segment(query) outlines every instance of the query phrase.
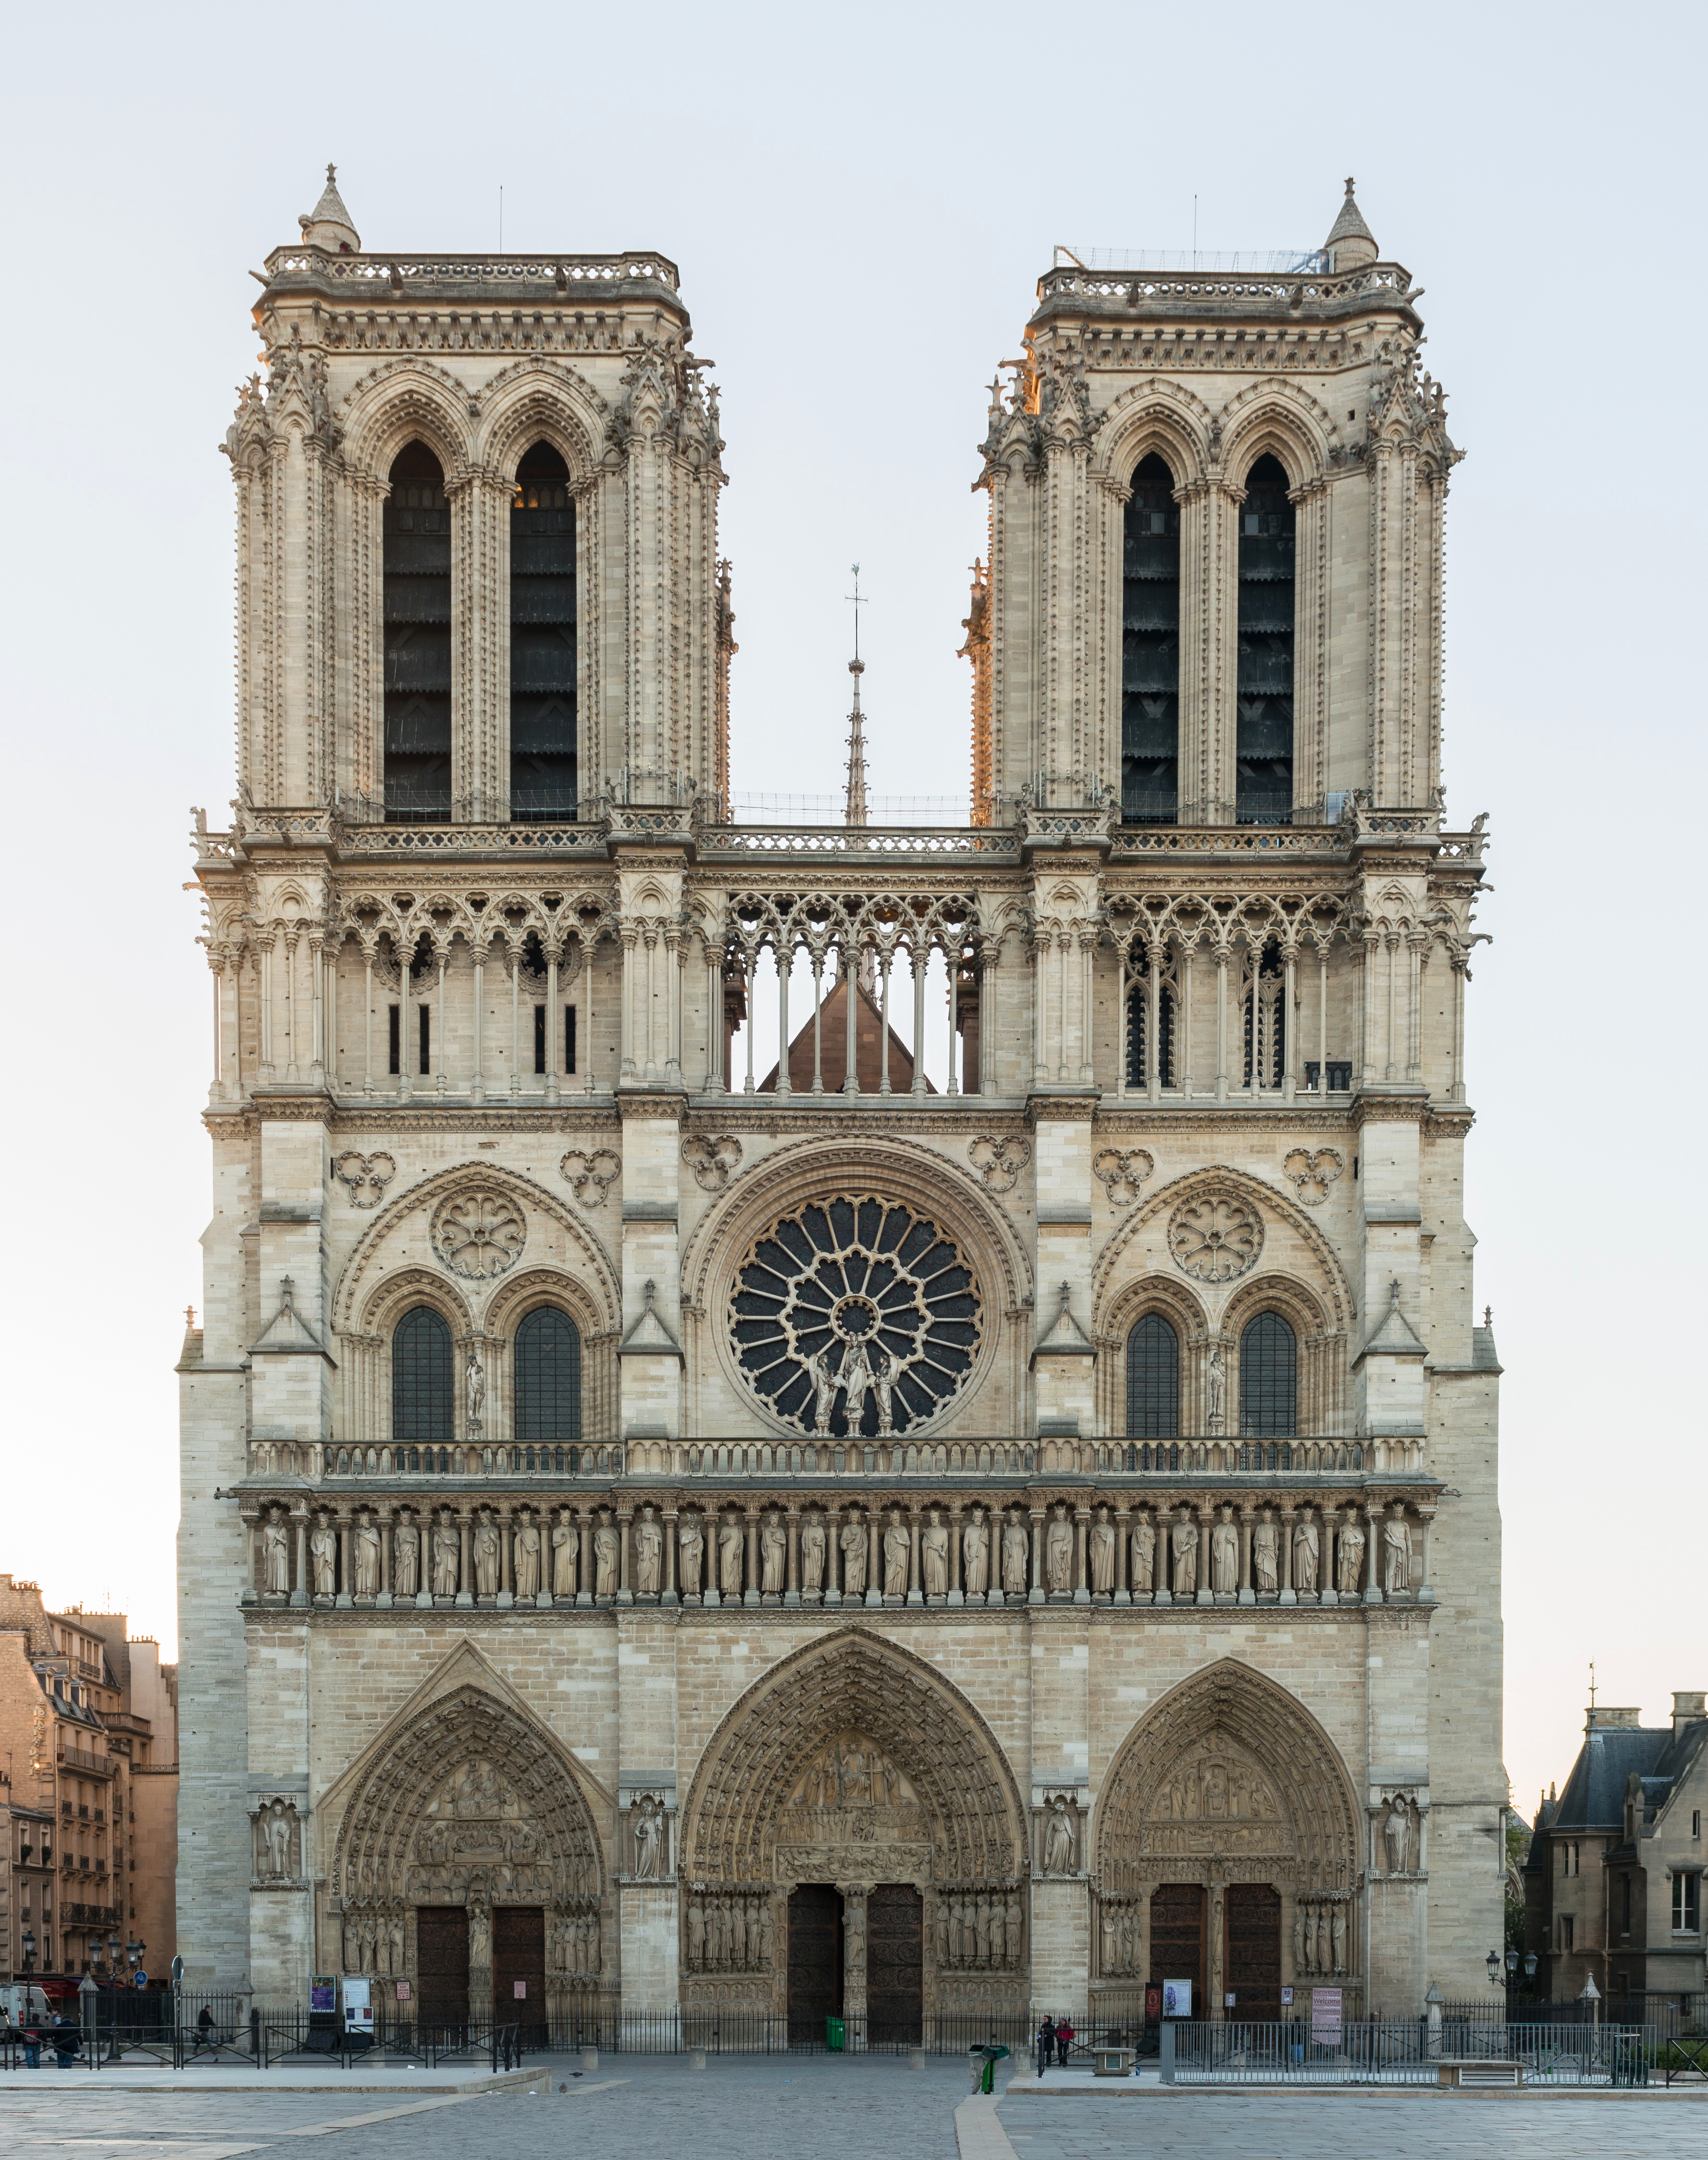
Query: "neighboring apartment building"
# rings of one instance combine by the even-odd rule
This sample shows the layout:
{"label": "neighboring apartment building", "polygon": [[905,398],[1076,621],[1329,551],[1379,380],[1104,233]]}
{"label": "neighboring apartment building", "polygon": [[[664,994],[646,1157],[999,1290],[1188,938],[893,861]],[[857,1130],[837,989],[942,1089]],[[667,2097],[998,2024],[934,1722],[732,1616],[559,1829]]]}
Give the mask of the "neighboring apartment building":
{"label": "neighboring apartment building", "polygon": [[174,1950],[177,1758],[176,1667],[162,1665],[153,1641],[128,1639],[124,1615],[45,1611],[38,1586],[0,1573],[0,1751],[11,1775],[3,1797],[7,1856],[0,1895],[0,1976],[61,1974],[167,1968]]}
{"label": "neighboring apartment building", "polygon": [[1591,1707],[1584,1741],[1563,1791],[1541,1800],[1525,1869],[1527,1950],[1539,1957],[1538,1987],[1556,2002],[1577,1996],[1590,1976],[1612,2006],[1638,1994],[1699,1996],[1705,1988],[1703,1914],[1704,1820],[1708,1812],[1708,1721],[1703,1691],[1674,1693],[1670,1725],[1644,1728],[1637,1708]]}

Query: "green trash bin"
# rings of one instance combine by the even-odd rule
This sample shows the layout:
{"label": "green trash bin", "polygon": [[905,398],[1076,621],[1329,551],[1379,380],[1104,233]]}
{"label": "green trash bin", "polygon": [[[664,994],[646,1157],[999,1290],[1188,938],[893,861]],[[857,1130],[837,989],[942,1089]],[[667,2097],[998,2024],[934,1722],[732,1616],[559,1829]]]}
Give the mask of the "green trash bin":
{"label": "green trash bin", "polygon": [[843,2018],[833,2016],[827,2017],[827,2048],[828,2052],[841,2052],[844,2050],[845,2025]]}

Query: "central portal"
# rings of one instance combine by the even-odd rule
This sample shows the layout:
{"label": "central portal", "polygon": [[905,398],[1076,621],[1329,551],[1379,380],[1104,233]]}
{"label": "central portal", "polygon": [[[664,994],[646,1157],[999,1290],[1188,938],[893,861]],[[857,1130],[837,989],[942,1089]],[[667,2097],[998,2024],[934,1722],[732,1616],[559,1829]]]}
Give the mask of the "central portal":
{"label": "central portal", "polygon": [[843,2013],[843,1899],[838,1889],[826,1884],[802,1884],[791,1893],[788,1905],[787,1953],[787,2014],[790,2045],[823,2045],[826,2038],[826,2019]]}

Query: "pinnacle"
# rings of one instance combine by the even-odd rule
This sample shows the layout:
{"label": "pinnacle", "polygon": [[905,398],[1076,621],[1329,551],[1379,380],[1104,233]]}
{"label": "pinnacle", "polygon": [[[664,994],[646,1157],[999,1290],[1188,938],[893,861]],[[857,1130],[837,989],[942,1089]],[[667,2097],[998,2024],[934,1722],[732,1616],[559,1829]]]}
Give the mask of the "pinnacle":
{"label": "pinnacle", "polygon": [[326,183],[314,209],[299,221],[310,245],[324,247],[334,252],[348,252],[360,249],[361,241],[336,184],[336,166],[330,161],[326,168]]}
{"label": "pinnacle", "polygon": [[1375,240],[1362,215],[1355,198],[1353,178],[1347,179],[1345,198],[1325,243],[1325,248],[1330,251],[1343,242],[1361,241],[1368,244],[1373,254],[1376,248]]}

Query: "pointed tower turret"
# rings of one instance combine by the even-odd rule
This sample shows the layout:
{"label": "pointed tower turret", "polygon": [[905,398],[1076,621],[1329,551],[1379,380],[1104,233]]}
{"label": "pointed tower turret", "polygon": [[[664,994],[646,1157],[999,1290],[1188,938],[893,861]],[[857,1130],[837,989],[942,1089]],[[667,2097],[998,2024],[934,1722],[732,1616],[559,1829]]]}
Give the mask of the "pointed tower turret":
{"label": "pointed tower turret", "polygon": [[860,680],[865,664],[856,656],[849,663],[849,672],[854,679],[853,703],[849,718],[845,818],[846,825],[864,827],[869,821],[869,801],[860,693]]}
{"label": "pointed tower turret", "polygon": [[1378,245],[1362,215],[1355,200],[1353,178],[1347,177],[1344,202],[1323,246],[1332,257],[1332,269],[1340,273],[1375,262],[1379,254]]}
{"label": "pointed tower turret", "polygon": [[313,211],[299,217],[304,243],[336,254],[359,252],[361,241],[335,184],[335,166],[329,162],[325,187]]}

